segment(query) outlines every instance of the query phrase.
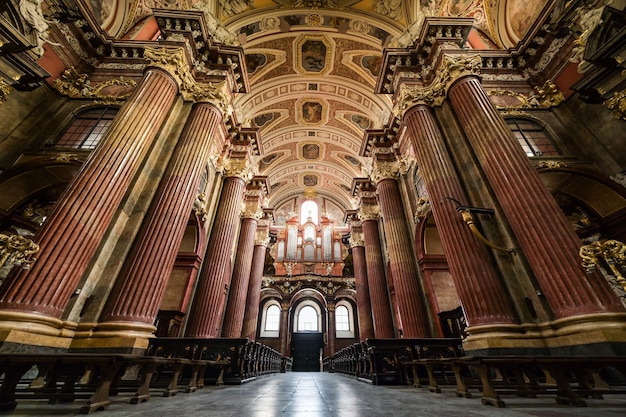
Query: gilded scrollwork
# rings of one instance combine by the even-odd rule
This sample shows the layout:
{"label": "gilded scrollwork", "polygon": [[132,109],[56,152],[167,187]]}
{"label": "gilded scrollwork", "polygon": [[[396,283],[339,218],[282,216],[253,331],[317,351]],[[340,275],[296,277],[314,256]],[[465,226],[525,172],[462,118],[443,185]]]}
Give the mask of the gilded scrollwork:
{"label": "gilded scrollwork", "polygon": [[494,90],[487,93],[491,96],[506,97],[512,97],[520,104],[508,106],[501,106],[497,105],[498,109],[503,110],[509,113],[526,109],[540,108],[544,109],[558,106],[565,98],[563,94],[555,84],[552,81],[548,80],[541,86],[536,86],[530,94],[526,95],[510,90]]}
{"label": "gilded scrollwork", "polygon": [[620,271],[626,264],[626,244],[616,240],[605,240],[594,242],[590,244],[581,246],[579,252],[582,262],[582,266],[589,272],[593,271],[599,263],[599,258],[603,259],[613,274],[618,284],[626,291],[626,278],[624,278]]}
{"label": "gilded scrollwork", "polygon": [[423,220],[432,212],[432,208],[428,197],[420,197],[417,202],[417,206],[414,215],[414,220],[416,224],[420,223]]}
{"label": "gilded scrollwork", "polygon": [[13,88],[7,84],[7,83],[2,80],[0,80],[0,103],[6,101],[6,97],[13,91]]}
{"label": "gilded scrollwork", "polygon": [[115,96],[103,94],[104,89],[113,86],[118,86],[135,87],[137,83],[133,80],[124,78],[113,79],[93,86],[90,81],[87,74],[78,72],[75,68],[72,67],[65,70],[56,81],[54,87],[60,93],[67,96],[77,98],[86,98],[113,101],[113,102],[126,99],[130,96],[130,93]]}
{"label": "gilded scrollwork", "polygon": [[402,85],[393,110],[394,114],[398,117],[402,117],[407,110],[414,106],[422,104],[430,106],[440,106],[443,102],[449,88],[454,81],[466,75],[475,74],[479,74],[482,66],[482,59],[478,54],[472,55],[444,55],[442,59],[442,63],[433,82],[426,87],[410,87]]}
{"label": "gilded scrollwork", "polygon": [[18,235],[6,234],[0,233],[0,268],[6,264],[18,265],[27,270],[29,266],[34,260],[32,256],[40,250],[39,245],[26,237]]}
{"label": "gilded scrollwork", "polygon": [[538,166],[539,168],[558,169],[564,167],[568,166],[567,165],[559,161],[549,160],[543,160],[538,162]]}
{"label": "gilded scrollwork", "polygon": [[231,158],[225,158],[220,161],[222,162],[223,174],[226,177],[236,177],[249,181],[253,177],[254,173],[247,159]]}
{"label": "gilded scrollwork", "polygon": [[623,91],[613,93],[615,94],[603,103],[607,108],[611,110],[615,118],[621,120],[626,120],[626,90],[621,90]]}

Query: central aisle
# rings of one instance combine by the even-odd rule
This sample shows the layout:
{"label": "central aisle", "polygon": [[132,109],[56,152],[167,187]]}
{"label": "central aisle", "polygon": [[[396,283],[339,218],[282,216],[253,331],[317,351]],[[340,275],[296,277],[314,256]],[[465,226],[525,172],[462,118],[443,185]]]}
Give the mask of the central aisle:
{"label": "central aisle", "polygon": [[[626,407],[626,396],[612,396],[602,400],[586,399],[590,407],[584,408],[556,404],[553,398],[528,399],[511,396],[506,398],[508,408],[499,409],[481,404],[480,398],[456,398],[452,386],[440,394],[430,393],[424,388],[419,389],[408,386],[374,386],[339,374],[290,372],[285,374],[269,375],[239,386],[207,387],[190,394],[180,393],[173,397],[163,399],[156,391],[148,402],[135,405],[128,404],[128,397],[120,396],[112,397],[113,402],[108,410],[95,413],[99,417],[306,417],[453,417],[481,416],[508,417],[563,417],[590,416],[599,417],[622,416]],[[21,416],[59,416],[76,415],[82,403],[50,405],[42,401],[20,400],[16,410],[2,415]]]}

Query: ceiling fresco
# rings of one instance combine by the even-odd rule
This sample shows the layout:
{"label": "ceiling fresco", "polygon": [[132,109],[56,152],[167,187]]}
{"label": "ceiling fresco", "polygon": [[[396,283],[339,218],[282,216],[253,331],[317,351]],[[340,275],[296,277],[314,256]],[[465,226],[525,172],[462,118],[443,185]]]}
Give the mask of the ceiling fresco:
{"label": "ceiling fresco", "polygon": [[426,16],[456,16],[474,18],[472,38],[482,48],[508,48],[520,40],[547,0],[425,0],[413,1],[391,0],[86,0],[106,31],[113,37],[154,39],[158,34],[152,20],[152,9],[198,9],[204,11],[210,25],[222,41],[243,47],[246,55],[246,66],[251,90],[234,98],[239,122],[259,129],[263,152],[258,161],[259,174],[267,176],[270,184],[268,206],[275,208],[283,219],[293,208],[294,200],[305,195],[321,198],[336,212],[352,209],[354,205],[350,191],[353,178],[365,176],[368,164],[359,154],[366,129],[379,129],[388,121],[392,108],[390,97],[374,93],[384,48],[408,33],[412,24]]}

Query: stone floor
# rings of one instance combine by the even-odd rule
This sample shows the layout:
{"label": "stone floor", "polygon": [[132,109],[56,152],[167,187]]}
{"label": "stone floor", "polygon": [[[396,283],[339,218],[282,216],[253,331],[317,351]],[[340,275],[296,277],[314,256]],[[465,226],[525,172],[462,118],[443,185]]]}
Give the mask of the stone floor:
{"label": "stone floor", "polygon": [[[477,391],[476,398],[456,398],[452,387],[446,388],[439,394],[431,393],[423,388],[419,389],[407,386],[375,386],[338,374],[293,372],[285,374],[269,375],[239,386],[207,387],[190,394],[180,393],[174,397],[164,398],[155,393],[148,402],[132,405],[127,403],[128,397],[121,396],[113,397],[113,402],[107,410],[94,413],[100,417],[195,417],[199,416],[218,417],[275,417],[378,417],[385,416],[396,417],[413,416],[443,417],[458,416],[462,417],[479,416],[517,417],[538,416],[543,417],[612,416],[626,416],[626,395],[605,396],[605,399],[586,399],[588,407],[577,407],[556,404],[553,398],[545,397],[534,399],[505,396],[506,408],[497,408],[482,405]],[[0,414],[14,416],[57,416],[76,415],[82,403],[50,405],[43,401],[19,400],[17,408],[13,411]]]}

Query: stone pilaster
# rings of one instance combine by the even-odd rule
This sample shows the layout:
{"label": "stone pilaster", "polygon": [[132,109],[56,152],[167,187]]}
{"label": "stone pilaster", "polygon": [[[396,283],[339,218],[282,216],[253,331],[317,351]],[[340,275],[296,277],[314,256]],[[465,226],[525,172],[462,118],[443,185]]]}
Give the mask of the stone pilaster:
{"label": "stone pilaster", "polygon": [[336,306],[334,302],[329,302],[327,306],[328,316],[328,353],[324,356],[331,357],[336,351],[336,319],[335,310]]}
{"label": "stone pilaster", "polygon": [[291,356],[290,352],[289,341],[289,314],[290,306],[288,302],[282,302],[281,305],[280,328],[280,351],[283,357],[287,357]]}

